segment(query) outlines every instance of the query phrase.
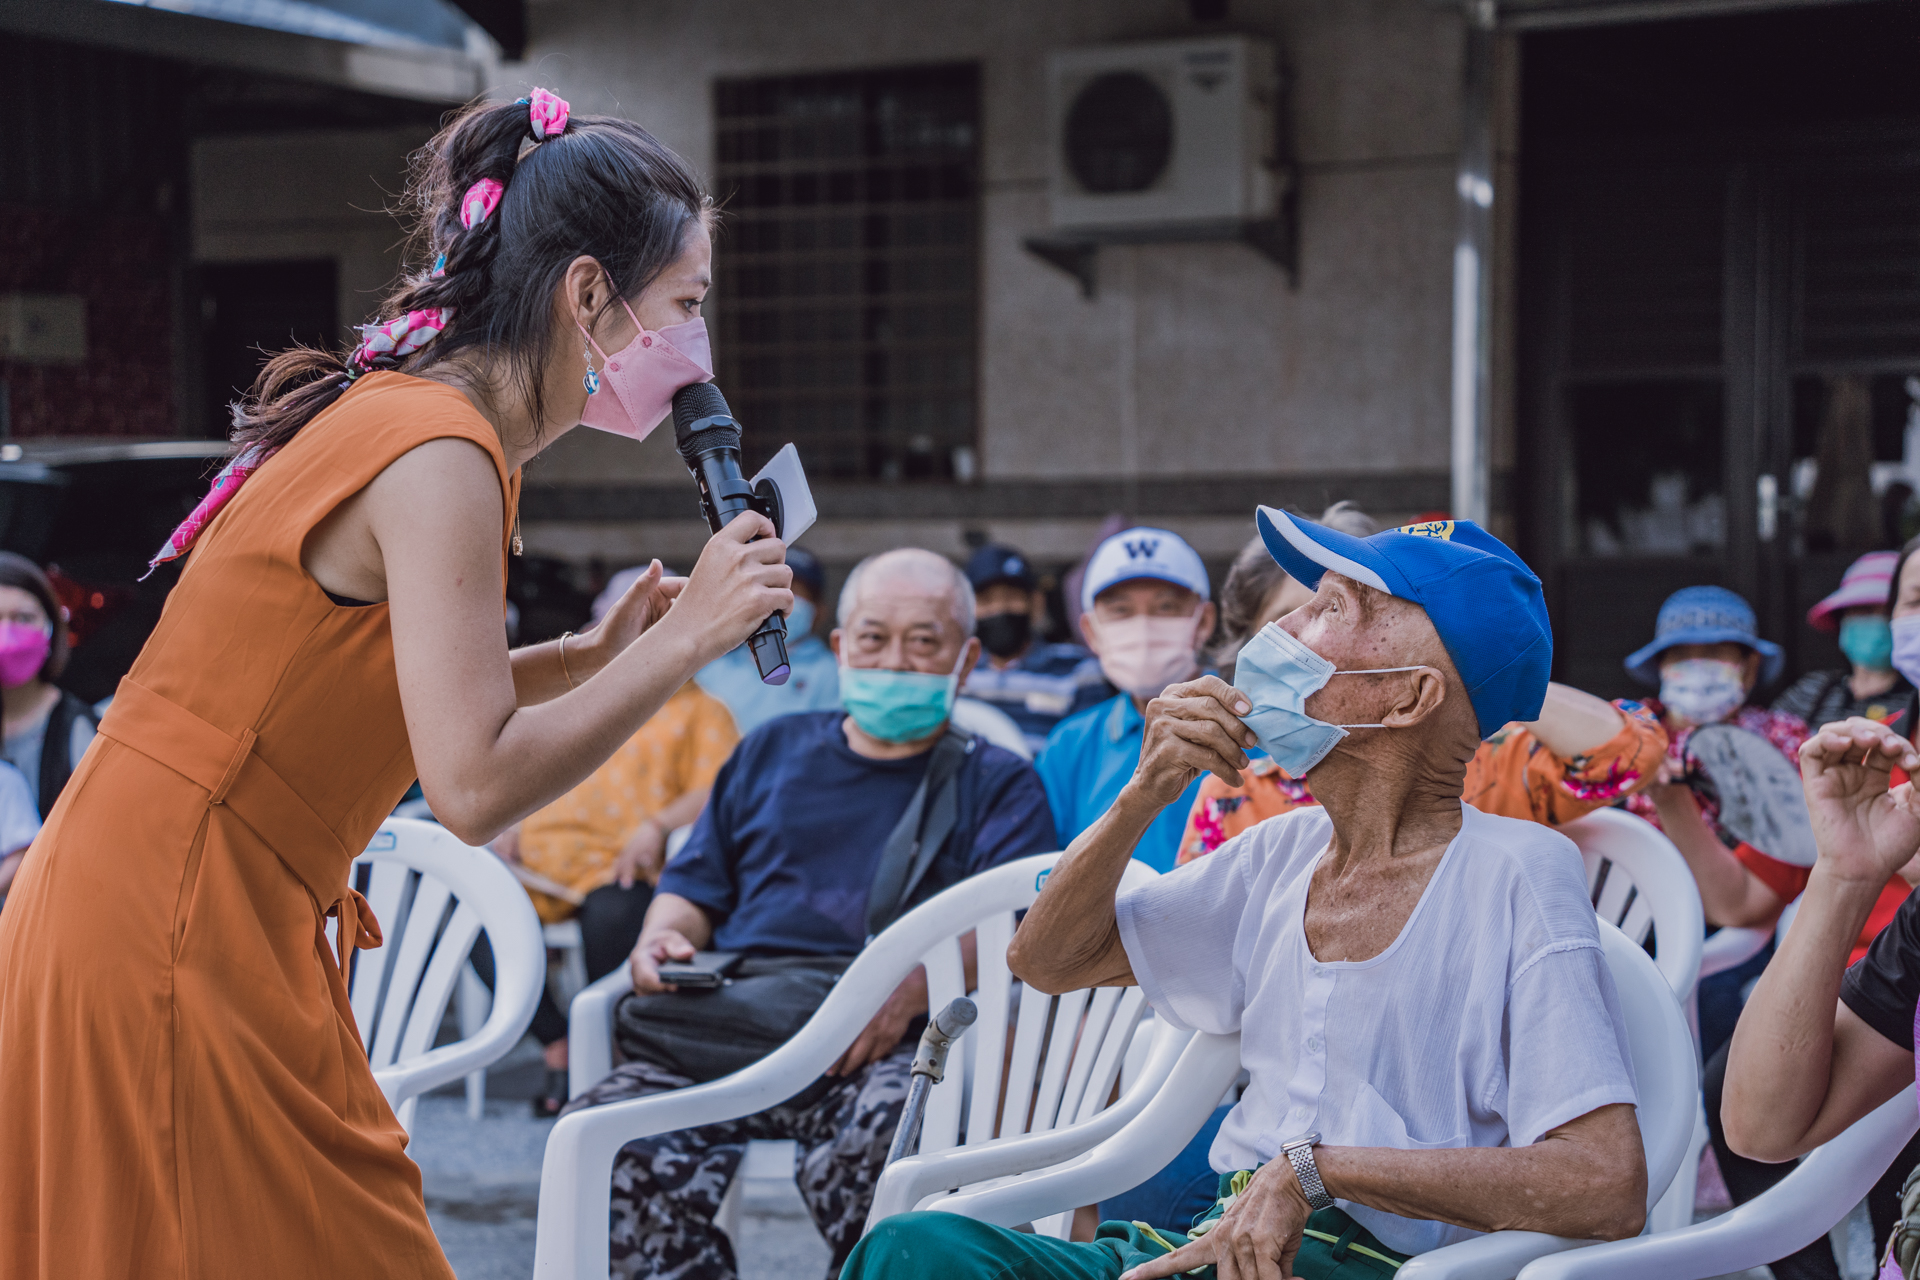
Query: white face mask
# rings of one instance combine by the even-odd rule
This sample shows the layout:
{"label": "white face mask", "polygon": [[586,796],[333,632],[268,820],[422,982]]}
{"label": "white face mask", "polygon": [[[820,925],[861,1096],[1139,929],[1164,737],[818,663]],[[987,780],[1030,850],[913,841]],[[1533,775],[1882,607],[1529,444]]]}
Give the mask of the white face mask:
{"label": "white face mask", "polygon": [[1097,645],[1101,667],[1109,682],[1135,698],[1156,698],[1168,685],[1192,677],[1198,670],[1196,657],[1199,610],[1182,617],[1135,616],[1103,623],[1092,613],[1082,616],[1081,625]]}
{"label": "white face mask", "polygon": [[1746,695],[1743,664],[1716,659],[1694,658],[1667,663],[1661,669],[1660,701],[1675,720],[1693,726],[1717,723],[1732,715],[1744,703]]}

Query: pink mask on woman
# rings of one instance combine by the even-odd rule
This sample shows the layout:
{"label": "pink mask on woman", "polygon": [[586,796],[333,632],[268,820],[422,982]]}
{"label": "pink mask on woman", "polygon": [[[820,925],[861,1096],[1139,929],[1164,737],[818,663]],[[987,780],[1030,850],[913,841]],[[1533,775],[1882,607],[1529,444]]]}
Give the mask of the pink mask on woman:
{"label": "pink mask on woman", "polygon": [[1197,614],[1184,617],[1137,616],[1103,623],[1091,614],[1082,617],[1082,628],[1091,630],[1097,642],[1101,667],[1108,680],[1126,693],[1143,698],[1157,697],[1169,684],[1186,679],[1196,672]]}
{"label": "pink mask on woman", "polygon": [[46,630],[8,621],[0,624],[0,687],[17,688],[34,679],[46,662],[50,651],[51,636]]}
{"label": "pink mask on woman", "polygon": [[703,319],[698,318],[654,332],[645,331],[624,299],[620,300],[639,331],[631,343],[609,357],[582,326],[582,332],[603,363],[599,389],[589,395],[580,421],[585,426],[638,440],[644,439],[671,411],[673,394],[685,386],[711,380],[713,375],[709,339]]}

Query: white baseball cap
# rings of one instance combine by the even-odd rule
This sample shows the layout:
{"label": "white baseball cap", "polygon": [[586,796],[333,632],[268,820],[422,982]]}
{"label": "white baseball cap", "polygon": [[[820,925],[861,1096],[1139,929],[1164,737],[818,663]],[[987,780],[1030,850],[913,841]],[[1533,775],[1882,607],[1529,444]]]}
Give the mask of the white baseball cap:
{"label": "white baseball cap", "polygon": [[1155,579],[1188,589],[1205,600],[1210,597],[1210,580],[1201,558],[1184,539],[1166,529],[1142,526],[1119,532],[1102,542],[1090,559],[1082,582],[1081,603],[1083,611],[1091,612],[1096,595],[1116,584],[1137,579]]}

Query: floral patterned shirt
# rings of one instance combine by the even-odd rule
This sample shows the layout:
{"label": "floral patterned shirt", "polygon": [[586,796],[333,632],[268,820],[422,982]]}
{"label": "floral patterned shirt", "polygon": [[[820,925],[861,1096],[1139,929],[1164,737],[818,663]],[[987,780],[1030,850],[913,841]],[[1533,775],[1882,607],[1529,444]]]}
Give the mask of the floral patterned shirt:
{"label": "floral patterned shirt", "polygon": [[[1655,712],[1635,701],[1621,700],[1614,703],[1626,722],[1615,736],[1591,751],[1567,760],[1553,754],[1522,724],[1509,724],[1482,744],[1467,767],[1463,799],[1482,812],[1558,825],[1614,803],[1650,783],[1668,746],[1667,734]],[[1261,756],[1243,773],[1244,785],[1236,789],[1207,774],[1192,807],[1178,857],[1180,864],[1199,858],[1263,819],[1315,802],[1305,783],[1292,778],[1271,760]]]}

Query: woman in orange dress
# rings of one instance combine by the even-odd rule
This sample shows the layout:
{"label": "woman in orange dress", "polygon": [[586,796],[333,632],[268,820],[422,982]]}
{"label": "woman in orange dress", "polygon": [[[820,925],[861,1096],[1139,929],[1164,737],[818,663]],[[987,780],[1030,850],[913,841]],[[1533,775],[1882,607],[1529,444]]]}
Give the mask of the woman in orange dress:
{"label": "woman in orange dress", "polygon": [[0,1274],[11,1280],[451,1277],[429,1225],[403,1133],[371,1077],[327,926],[337,916],[341,949],[378,944],[378,927],[347,883],[349,864],[417,775],[438,818],[475,846],[581,781],[698,670],[792,602],[769,522],[745,515],[713,539],[688,580],[662,580],[657,564],[591,634],[508,653],[502,623],[504,567],[522,464],[581,421],[638,437],[664,417],[674,388],[707,377],[698,309],[709,278],[708,200],[687,166],[634,124],[610,118],[569,119],[564,102],[538,90],[527,101],[469,109],[419,156],[412,195],[427,269],[409,274],[350,358],[299,349],[273,359],[235,420],[242,451],[160,557],[191,553],[162,617],[45,828],[0,917],[0,1070],[11,1114],[0,1130]]}

